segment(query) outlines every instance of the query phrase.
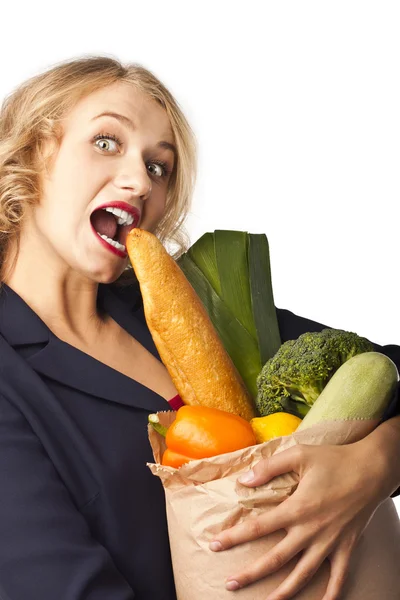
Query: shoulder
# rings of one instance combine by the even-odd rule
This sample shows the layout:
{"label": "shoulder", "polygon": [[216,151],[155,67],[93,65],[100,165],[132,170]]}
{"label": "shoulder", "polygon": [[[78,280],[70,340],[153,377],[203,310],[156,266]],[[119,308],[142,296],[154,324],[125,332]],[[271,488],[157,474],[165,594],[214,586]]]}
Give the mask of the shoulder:
{"label": "shoulder", "polygon": [[289,340],[296,339],[303,333],[315,331],[320,331],[328,326],[297,315],[290,311],[285,309],[276,308],[279,329],[282,343]]}
{"label": "shoulder", "polygon": [[[279,329],[281,337],[282,343],[291,339],[296,339],[302,334],[307,332],[320,331],[325,328],[330,327],[329,325],[319,323],[304,317],[301,317],[290,311],[285,309],[276,308]],[[400,346],[395,344],[385,345],[384,346],[377,344],[372,340],[370,340],[376,350],[385,354],[393,360],[400,369]],[[356,332],[362,336],[363,332]]]}
{"label": "shoulder", "polygon": [[26,446],[32,447],[32,439],[34,444],[40,442],[36,434],[35,434],[26,417],[16,403],[5,394],[0,393],[0,445],[2,457],[7,456],[10,463],[11,454],[15,457],[19,455],[22,448]]}
{"label": "shoulder", "polygon": [[[319,323],[304,317],[301,317],[290,311],[285,309],[276,308],[279,329],[280,331],[282,343],[291,339],[296,339],[302,334],[307,332],[320,331],[325,328],[330,327],[330,325]],[[370,340],[376,350],[385,354],[393,360],[396,364],[400,366],[400,346],[395,344],[385,345],[384,346],[377,344],[372,340]],[[357,332],[361,336],[363,336],[363,332]]]}

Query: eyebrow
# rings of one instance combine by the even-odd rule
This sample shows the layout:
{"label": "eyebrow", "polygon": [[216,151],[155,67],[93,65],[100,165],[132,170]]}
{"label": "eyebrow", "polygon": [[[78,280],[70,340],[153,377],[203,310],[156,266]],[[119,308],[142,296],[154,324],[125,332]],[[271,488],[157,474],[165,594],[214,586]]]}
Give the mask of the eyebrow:
{"label": "eyebrow", "polygon": [[[126,126],[131,130],[134,131],[135,129],[134,123],[127,117],[118,113],[106,111],[92,118],[92,122],[93,121],[101,117],[105,117],[105,116],[114,118],[122,123]],[[177,154],[177,149],[175,145],[169,142],[165,141],[160,141],[157,145],[157,147],[172,151],[176,158]]]}

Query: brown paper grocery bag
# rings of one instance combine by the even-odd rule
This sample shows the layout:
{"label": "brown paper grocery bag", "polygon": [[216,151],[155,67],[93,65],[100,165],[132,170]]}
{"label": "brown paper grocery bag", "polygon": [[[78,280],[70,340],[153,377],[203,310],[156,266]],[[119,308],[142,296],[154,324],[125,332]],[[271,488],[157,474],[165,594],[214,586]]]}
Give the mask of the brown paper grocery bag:
{"label": "brown paper grocery bag", "polygon": [[[298,443],[317,444],[327,443],[340,444],[353,442],[367,434],[376,426],[376,422],[357,421],[345,422],[340,421],[318,426],[245,449],[207,459],[192,461],[178,469],[159,465],[165,446],[164,438],[149,427],[149,437],[156,463],[148,465],[152,472],[161,479],[165,492],[170,544],[178,600],[264,600],[290,572],[296,563],[296,558],[279,571],[254,584],[235,592],[225,591],[225,579],[259,558],[284,537],[285,532],[281,530],[255,541],[216,554],[209,550],[209,543],[218,532],[247,518],[272,509],[296,490],[297,476],[292,473],[277,477],[267,484],[256,488],[248,488],[236,482],[240,473],[249,469],[261,459]],[[392,500],[387,500],[379,507],[365,531],[353,555],[349,574],[342,600],[400,600],[400,523]],[[325,561],[309,584],[295,596],[296,600],[322,600],[329,577],[329,562]],[[161,424],[169,426],[175,418],[175,412],[158,413]]]}

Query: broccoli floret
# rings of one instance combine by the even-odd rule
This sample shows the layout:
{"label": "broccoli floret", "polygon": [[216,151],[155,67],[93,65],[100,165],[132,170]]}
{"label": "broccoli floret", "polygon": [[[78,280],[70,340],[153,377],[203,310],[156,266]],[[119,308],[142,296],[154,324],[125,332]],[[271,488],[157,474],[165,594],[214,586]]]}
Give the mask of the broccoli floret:
{"label": "broccoli floret", "polygon": [[256,404],[260,414],[264,416],[279,411],[291,412],[303,418],[320,394],[332,376],[341,365],[353,356],[365,352],[373,351],[373,345],[365,338],[360,337],[355,333],[334,329],[325,329],[320,332],[311,332],[300,335],[298,339],[285,342],[273,357],[267,361],[257,378],[257,391]]}

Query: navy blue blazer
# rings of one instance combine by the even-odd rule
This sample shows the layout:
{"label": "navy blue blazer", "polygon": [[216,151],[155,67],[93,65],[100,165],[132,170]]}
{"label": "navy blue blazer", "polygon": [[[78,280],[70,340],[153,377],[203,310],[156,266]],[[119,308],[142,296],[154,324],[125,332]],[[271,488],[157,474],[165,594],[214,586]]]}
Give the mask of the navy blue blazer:
{"label": "navy blue blazer", "polygon": [[[145,465],[153,460],[147,436],[147,417],[150,412],[169,409],[168,403],[158,394],[57,338],[18,294],[4,284],[0,297],[0,599],[8,600],[176,600],[170,557],[162,486]],[[99,285],[98,306],[109,314],[155,356],[159,357],[145,322],[139,290],[136,286],[118,290],[112,286]],[[318,330],[324,326],[277,309],[282,341],[293,339],[305,331]],[[400,348],[396,346],[381,348],[400,365]]]}

